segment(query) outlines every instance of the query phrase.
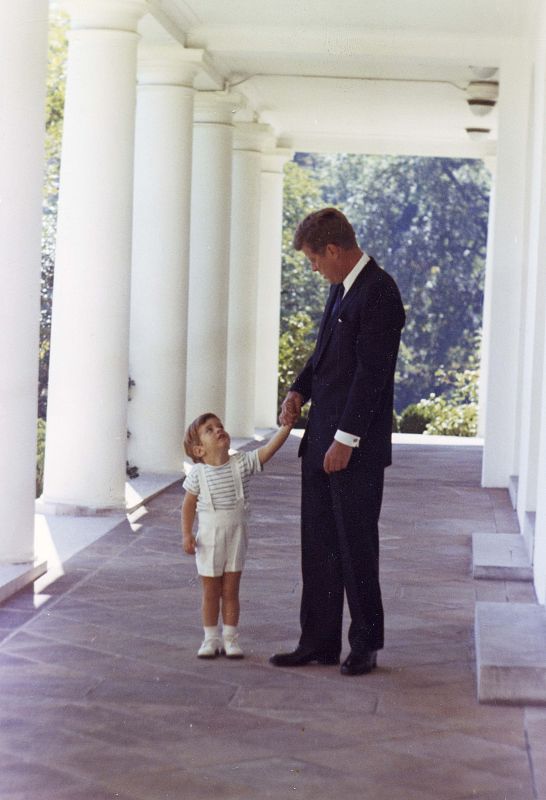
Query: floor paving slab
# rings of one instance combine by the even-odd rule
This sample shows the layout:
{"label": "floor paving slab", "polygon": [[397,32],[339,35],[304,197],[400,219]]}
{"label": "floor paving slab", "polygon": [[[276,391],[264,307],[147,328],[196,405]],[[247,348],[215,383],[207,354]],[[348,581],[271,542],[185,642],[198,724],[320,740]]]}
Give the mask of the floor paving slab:
{"label": "floor paving slab", "polygon": [[[27,589],[7,601],[0,610],[0,793],[1,800],[208,800],[216,796],[231,800],[357,798],[361,800],[535,800],[545,772],[537,749],[544,740],[543,720],[528,709],[477,703],[474,622],[475,599],[534,604],[529,586],[511,581],[473,581],[471,574],[471,539],[474,532],[512,533],[515,516],[505,491],[480,489],[481,449],[478,443],[449,445],[397,437],[393,466],[387,472],[381,530],[381,565],[386,617],[386,645],[372,674],[349,679],[336,667],[274,668],[267,662],[271,653],[295,646],[298,636],[300,578],[298,439],[294,436],[252,484],[252,541],[241,589],[241,638],[247,657],[238,663],[222,658],[205,663],[195,657],[201,638],[199,585],[193,560],[182,553],[180,537],[181,482],[172,485],[127,520],[62,563],[62,570],[41,577],[35,594]],[[348,618],[345,613],[345,654]]]}
{"label": "floor paving slab", "polygon": [[532,767],[532,772],[537,800],[546,800],[546,709],[527,709],[525,715],[525,722],[526,738],[530,752]]}

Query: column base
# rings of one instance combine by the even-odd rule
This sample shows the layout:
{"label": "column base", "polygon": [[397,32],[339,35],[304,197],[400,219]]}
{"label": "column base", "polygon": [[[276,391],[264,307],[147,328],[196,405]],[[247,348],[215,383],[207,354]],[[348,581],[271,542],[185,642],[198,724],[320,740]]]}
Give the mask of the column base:
{"label": "column base", "polygon": [[8,598],[32,583],[47,571],[47,561],[39,560],[20,563],[0,563],[0,604]]}
{"label": "column base", "polygon": [[36,513],[54,516],[114,516],[125,515],[126,511],[125,505],[120,505],[105,507],[95,507],[52,501],[40,497],[36,500],[35,507]]}
{"label": "column base", "polygon": [[[137,478],[125,481],[125,503],[120,505],[105,507],[99,507],[80,505],[46,499],[43,495],[35,501],[35,512],[47,516],[70,516],[81,517],[88,516],[105,517],[116,516],[129,514],[175,483],[184,479],[185,475],[184,471],[163,473],[153,472],[141,472]],[[253,440],[244,440],[245,443]]]}
{"label": "column base", "polygon": [[125,492],[126,504],[126,513],[131,514],[146,503],[174,484],[185,478],[185,473],[181,472],[167,472],[163,473],[147,472],[140,473],[138,477],[126,482]]}

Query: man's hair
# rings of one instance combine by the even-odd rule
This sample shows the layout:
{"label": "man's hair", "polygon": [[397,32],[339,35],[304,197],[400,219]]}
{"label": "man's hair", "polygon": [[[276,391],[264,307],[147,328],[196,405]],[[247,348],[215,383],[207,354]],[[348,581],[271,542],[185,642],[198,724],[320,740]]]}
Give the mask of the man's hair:
{"label": "man's hair", "polygon": [[315,253],[322,254],[328,244],[334,244],[347,251],[358,246],[353,228],[345,216],[335,208],[328,207],[312,213],[299,223],[294,236],[293,245],[295,250],[300,251],[305,244]]}
{"label": "man's hair", "polygon": [[202,462],[202,458],[198,457],[194,454],[194,447],[200,445],[201,441],[199,435],[199,428],[211,418],[218,418],[217,415],[211,412],[203,413],[191,423],[186,430],[183,443],[186,454],[196,463]]}

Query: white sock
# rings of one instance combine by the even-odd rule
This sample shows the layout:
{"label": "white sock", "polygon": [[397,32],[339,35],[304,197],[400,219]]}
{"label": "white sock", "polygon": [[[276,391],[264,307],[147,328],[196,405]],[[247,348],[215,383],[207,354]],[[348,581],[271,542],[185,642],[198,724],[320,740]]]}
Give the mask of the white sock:
{"label": "white sock", "polygon": [[219,629],[218,625],[214,626],[204,626],[205,639],[220,639]]}
{"label": "white sock", "polygon": [[237,633],[237,626],[227,625],[223,624],[223,636],[226,638],[233,638]]}

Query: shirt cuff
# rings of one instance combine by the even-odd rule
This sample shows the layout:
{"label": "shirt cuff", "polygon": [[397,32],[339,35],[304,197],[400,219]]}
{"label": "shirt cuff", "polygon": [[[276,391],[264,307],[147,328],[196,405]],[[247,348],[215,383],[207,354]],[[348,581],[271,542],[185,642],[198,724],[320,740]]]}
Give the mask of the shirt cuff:
{"label": "shirt cuff", "polygon": [[339,442],[353,448],[359,447],[360,437],[347,433],[338,429],[335,434],[334,439]]}

